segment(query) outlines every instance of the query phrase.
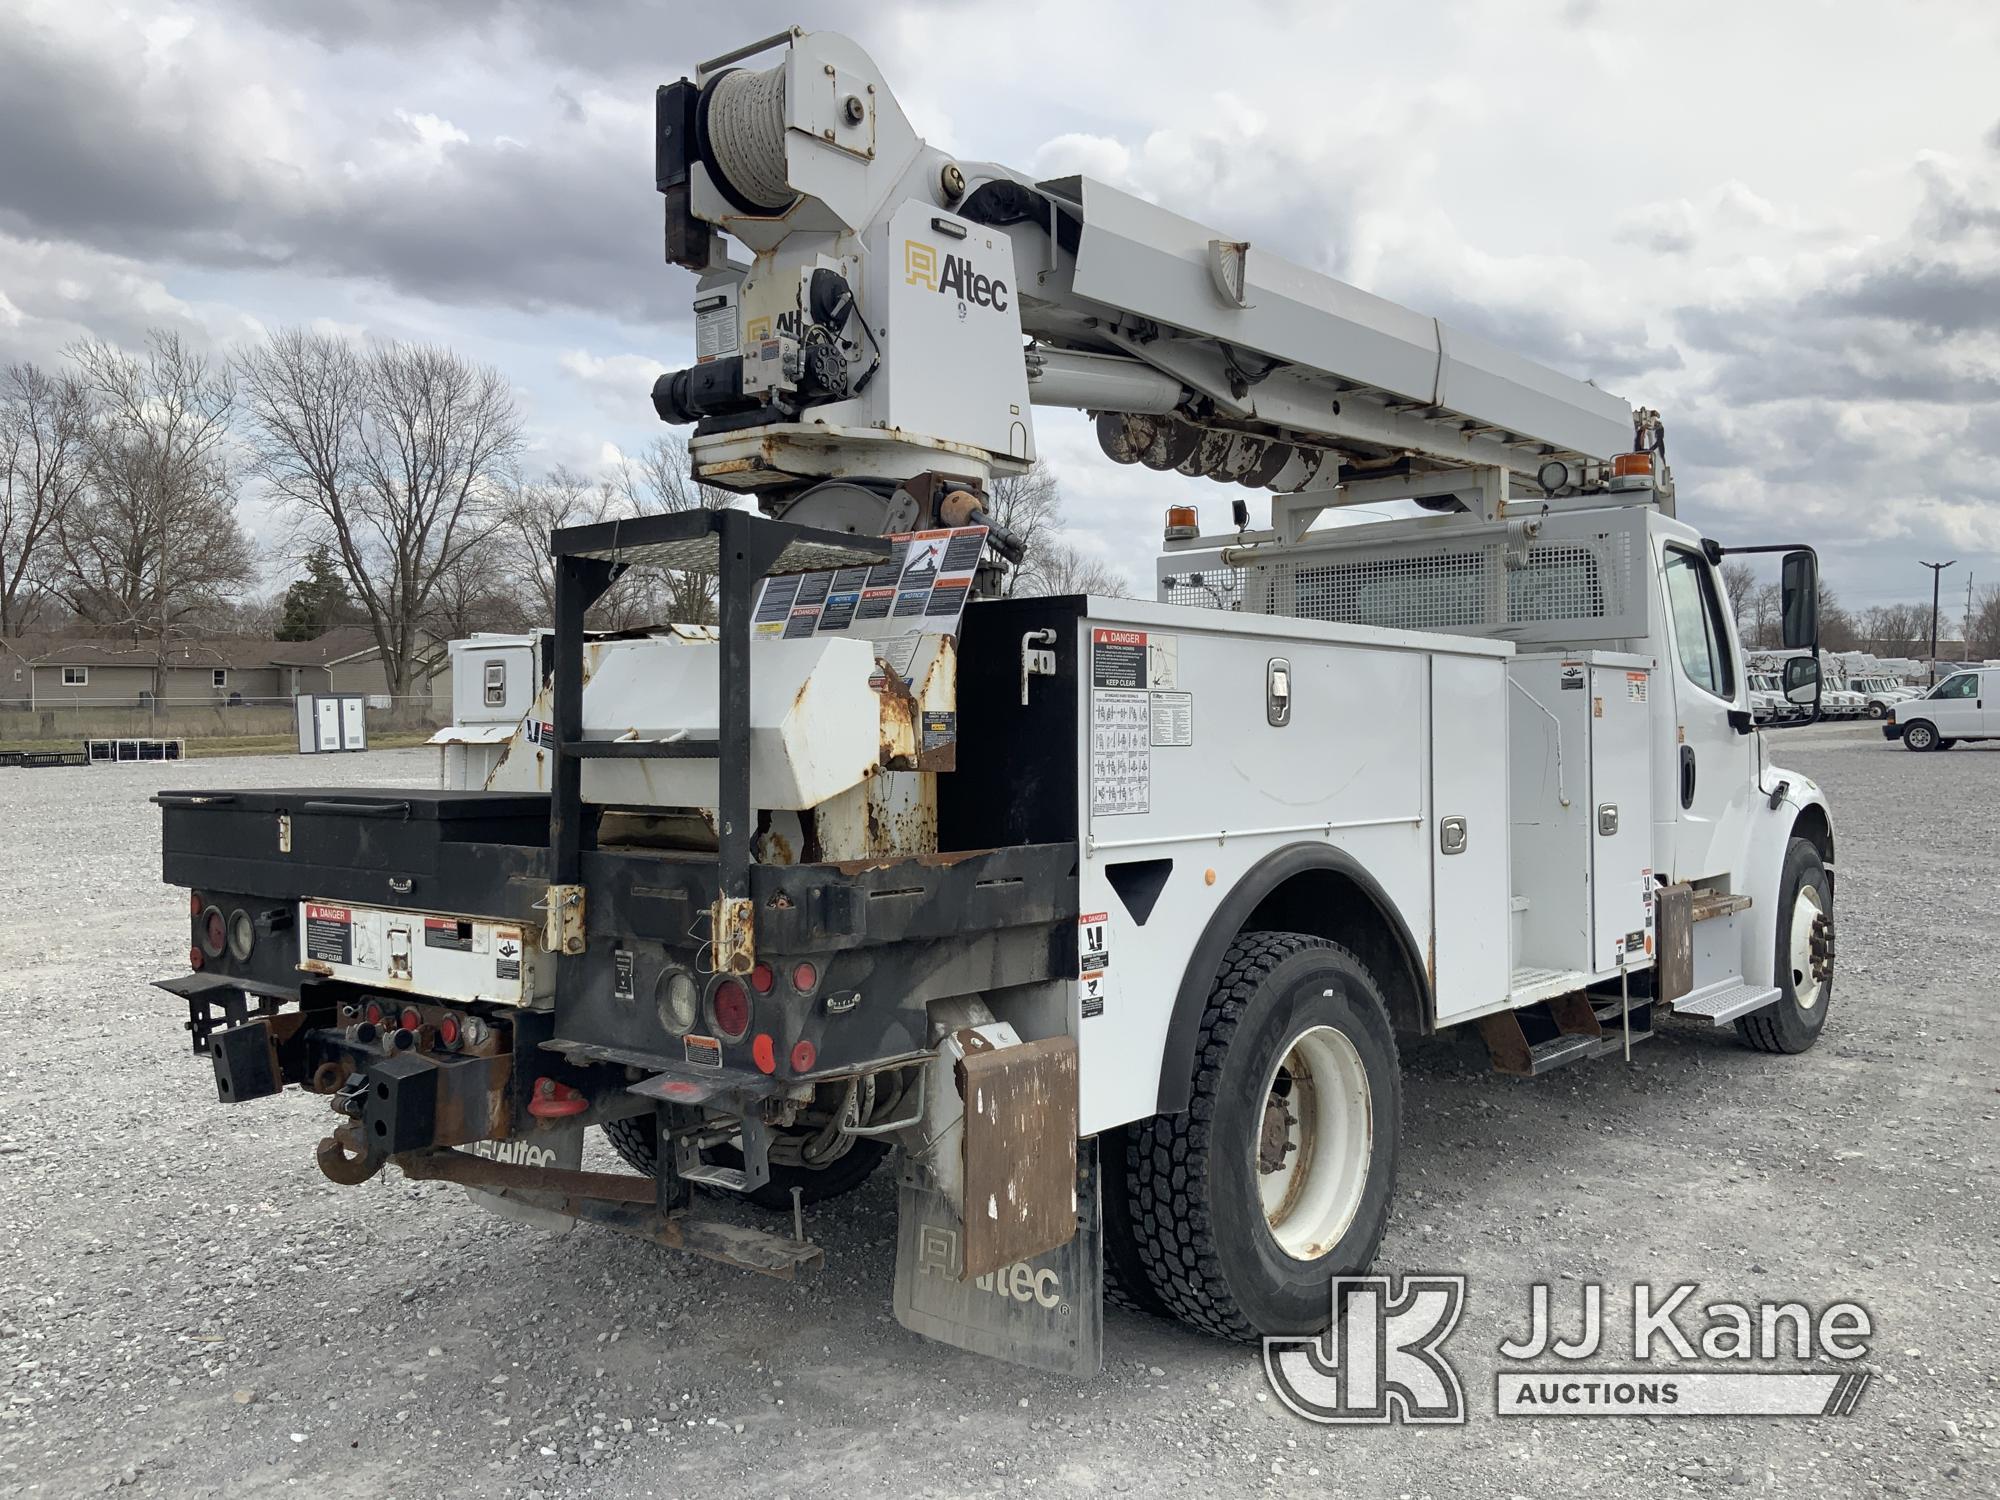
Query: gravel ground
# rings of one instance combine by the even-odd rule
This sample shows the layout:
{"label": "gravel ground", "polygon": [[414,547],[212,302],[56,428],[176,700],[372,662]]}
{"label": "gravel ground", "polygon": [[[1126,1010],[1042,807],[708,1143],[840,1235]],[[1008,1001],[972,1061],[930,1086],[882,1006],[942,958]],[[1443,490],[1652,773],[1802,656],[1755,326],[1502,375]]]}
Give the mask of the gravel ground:
{"label": "gravel ground", "polygon": [[[1112,1309],[1104,1375],[1091,1383],[1048,1377],[963,1355],[903,1333],[889,1311],[894,1201],[886,1176],[809,1222],[829,1257],[819,1281],[797,1290],[589,1229],[554,1236],[469,1210],[458,1190],[384,1175],[357,1189],[331,1187],[310,1160],[326,1106],[296,1094],[231,1109],[216,1105],[208,1066],[189,1060],[175,1002],[147,984],[184,966],[182,898],[158,884],[157,786],[295,784],[307,769],[294,758],[0,774],[0,1017],[12,1038],[0,1093],[0,1494],[563,1495],[1083,1495],[1387,1495],[2000,1494],[2000,1370],[1996,1370],[1996,1014],[1986,976],[2000,969],[2000,744],[1914,758],[1862,725],[1777,735],[1778,757],[1826,786],[1839,834],[1840,973],[1826,1037],[1801,1059],[1753,1054],[1725,1033],[1674,1026],[1634,1054],[1513,1083],[1452,1037],[1409,1050],[1402,1194],[1381,1269],[1467,1272],[1473,1295],[1450,1349],[1464,1374],[1473,1417],[1459,1429],[1313,1428],[1267,1400],[1256,1354]],[[1873,1385],[1851,1419],[1499,1419],[1491,1413],[1497,1342],[1523,1327],[1527,1284],[1602,1281],[1614,1335],[1628,1316],[1630,1283],[1701,1281],[1703,1298],[1859,1299],[1874,1312]],[[429,752],[392,751],[313,764],[313,778],[362,785],[429,780]]]}

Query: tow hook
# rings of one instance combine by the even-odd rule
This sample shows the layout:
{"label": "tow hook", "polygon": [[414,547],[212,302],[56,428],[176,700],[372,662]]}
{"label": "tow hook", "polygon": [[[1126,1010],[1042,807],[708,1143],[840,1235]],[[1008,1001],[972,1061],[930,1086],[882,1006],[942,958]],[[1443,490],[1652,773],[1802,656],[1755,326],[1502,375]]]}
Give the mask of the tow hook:
{"label": "tow hook", "polygon": [[530,1114],[538,1118],[563,1118],[583,1113],[589,1106],[589,1100],[574,1088],[543,1076],[537,1080],[527,1107]]}
{"label": "tow hook", "polygon": [[316,1151],[316,1160],[324,1175],[337,1184],[349,1186],[367,1181],[381,1170],[387,1158],[369,1154],[365,1149],[354,1146],[352,1125],[344,1121],[331,1136],[322,1139]]}

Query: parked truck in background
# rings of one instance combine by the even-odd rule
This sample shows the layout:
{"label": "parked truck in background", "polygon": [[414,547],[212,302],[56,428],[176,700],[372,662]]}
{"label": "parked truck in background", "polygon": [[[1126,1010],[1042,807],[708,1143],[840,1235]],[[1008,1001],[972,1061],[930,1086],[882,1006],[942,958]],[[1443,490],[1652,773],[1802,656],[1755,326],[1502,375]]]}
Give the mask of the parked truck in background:
{"label": "parked truck in background", "polygon": [[[1809,718],[1818,697],[1816,566],[1810,547],[1725,547],[1680,519],[1659,416],[1089,178],[1033,179],[920,141],[874,63],[844,37],[791,31],[710,62],[657,96],[657,163],[669,259],[693,273],[697,362],[655,386],[661,418],[691,428],[692,477],[756,505],[571,528],[551,537],[557,617],[548,641],[494,646],[494,661],[533,661],[530,683],[475,674],[490,730],[456,743],[450,788],[162,792],[165,879],[190,891],[190,972],[169,979],[226,1103],[304,1086],[332,1107],[319,1166],[339,1183],[382,1172],[465,1183],[499,1209],[584,1220],[786,1278],[818,1264],[803,1212],[893,1161],[898,1197],[896,1316],[927,1336],[1044,1367],[1089,1372],[1101,1361],[1101,1292],[1233,1339],[1326,1325],[1331,1281],[1370,1265],[1392,1209],[1403,1104],[1402,1041],[1474,1026],[1499,1072],[1524,1077],[1639,1046],[1669,1014],[1734,1029],[1760,1051],[1803,1053],[1822,1031],[1832,991],[1835,830],[1818,787],[1771,762],[1718,564],[1737,551],[1780,555],[1786,660],[1778,691]],[[1194,507],[1168,506],[1156,600],[1001,597],[1022,549],[989,511],[992,482],[1033,462],[1035,405],[1086,409],[1109,459],[1271,493],[1269,525],[1203,533]],[[713,573],[716,625],[586,638],[586,611],[630,569]],[[1391,498],[1421,503],[1411,519],[1315,528],[1327,513]],[[600,1126],[633,1173],[582,1172],[581,1130]],[[702,1210],[718,1192],[783,1210],[763,1230]]]}

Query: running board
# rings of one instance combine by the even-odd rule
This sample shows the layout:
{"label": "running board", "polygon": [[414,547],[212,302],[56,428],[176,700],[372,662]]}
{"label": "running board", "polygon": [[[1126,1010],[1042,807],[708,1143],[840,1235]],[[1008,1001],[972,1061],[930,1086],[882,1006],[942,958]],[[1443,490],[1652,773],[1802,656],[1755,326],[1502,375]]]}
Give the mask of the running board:
{"label": "running board", "polygon": [[1740,1017],[1768,1006],[1780,998],[1782,992],[1776,988],[1754,989],[1738,980],[1726,980],[1672,1002],[1672,1013],[1679,1016],[1708,1018],[1717,1027],[1728,1024]]}
{"label": "running board", "polygon": [[1641,1011],[1628,1034],[1625,1017],[1616,1001],[1600,1009],[1582,992],[1573,992],[1546,1003],[1547,1018],[1557,1026],[1556,1034],[1531,1044],[1516,1009],[1483,1016],[1478,1023],[1495,1070],[1512,1077],[1533,1077],[1577,1061],[1624,1052],[1629,1044],[1645,1040],[1652,1036],[1649,1014]]}

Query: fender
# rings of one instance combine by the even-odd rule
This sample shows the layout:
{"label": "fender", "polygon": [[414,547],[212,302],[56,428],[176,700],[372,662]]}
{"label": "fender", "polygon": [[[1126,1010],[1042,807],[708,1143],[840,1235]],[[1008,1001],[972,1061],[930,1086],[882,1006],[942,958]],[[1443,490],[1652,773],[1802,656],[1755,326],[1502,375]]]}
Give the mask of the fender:
{"label": "fender", "polygon": [[1210,988],[1225,952],[1265,899],[1294,877],[1313,872],[1333,872],[1349,880],[1364,893],[1400,955],[1417,996],[1423,1031],[1431,1031],[1435,1008],[1428,967],[1404,919],[1378,881],[1352,855],[1339,847],[1317,843],[1297,843],[1278,849],[1250,868],[1218,905],[1194,947],[1176,995],[1162,1053],[1157,1112],[1179,1113],[1188,1107],[1194,1053]]}

